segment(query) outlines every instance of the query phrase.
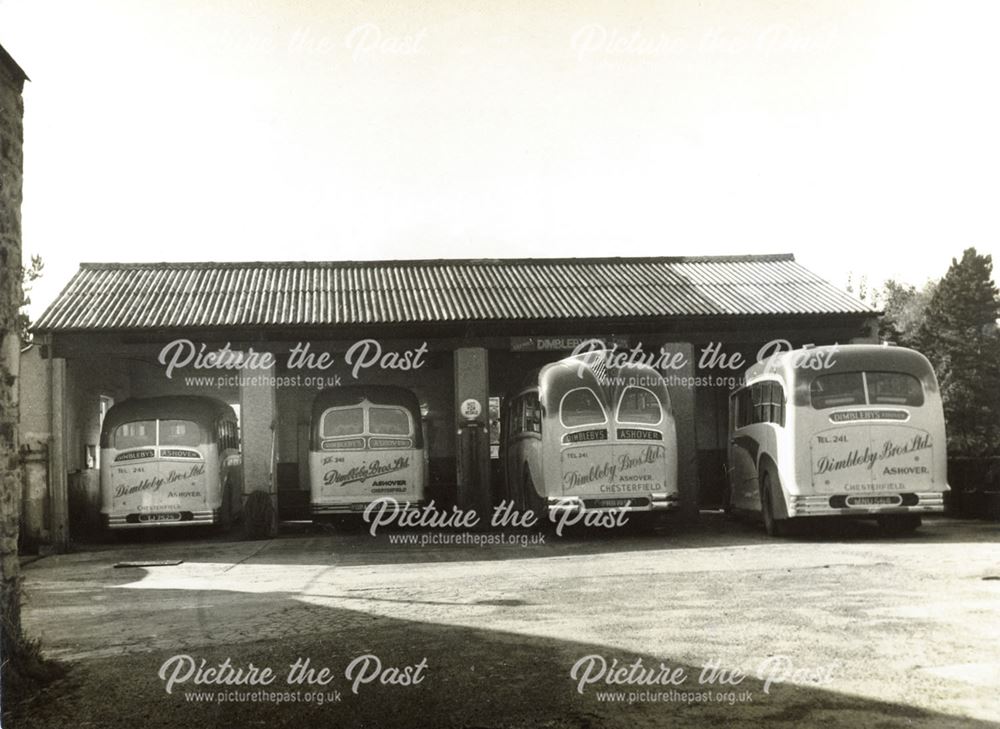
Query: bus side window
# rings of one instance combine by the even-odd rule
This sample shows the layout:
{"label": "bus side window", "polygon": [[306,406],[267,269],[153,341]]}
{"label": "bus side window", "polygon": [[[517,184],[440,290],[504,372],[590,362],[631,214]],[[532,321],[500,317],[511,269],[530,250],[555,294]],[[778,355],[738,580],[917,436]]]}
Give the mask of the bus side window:
{"label": "bus side window", "polygon": [[772,422],[784,428],[785,422],[785,399],[782,385],[775,381],[772,385],[772,413],[773,415]]}
{"label": "bus side window", "polygon": [[766,421],[764,410],[764,396],[763,389],[764,385],[758,382],[751,387],[753,406],[753,412],[752,423],[758,423]]}
{"label": "bus side window", "polygon": [[525,431],[535,433],[541,433],[541,417],[538,394],[533,392],[525,396],[524,400],[525,416]]}
{"label": "bus side window", "polygon": [[742,428],[746,427],[752,423],[752,411],[751,392],[749,388],[743,388],[733,396],[735,411],[734,428]]}
{"label": "bus side window", "polygon": [[525,431],[525,396],[519,396],[514,401],[512,408],[512,430],[514,435],[519,435]]}
{"label": "bus side window", "polygon": [[228,445],[227,447],[233,450],[239,450],[239,443],[236,422],[226,420],[226,428],[228,440]]}
{"label": "bus side window", "polygon": [[765,384],[765,391],[764,396],[766,421],[773,424],[777,422],[777,404],[779,385],[775,382],[769,382]]}

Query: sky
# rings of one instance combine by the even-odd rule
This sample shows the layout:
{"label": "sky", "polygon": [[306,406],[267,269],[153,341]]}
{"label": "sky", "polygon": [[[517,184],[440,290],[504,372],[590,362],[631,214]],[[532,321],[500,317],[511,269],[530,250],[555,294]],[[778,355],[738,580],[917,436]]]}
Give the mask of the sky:
{"label": "sky", "polygon": [[971,245],[1000,259],[1000,95],[995,92],[1000,49],[994,38],[1000,3],[870,0],[715,2],[576,0],[527,2],[178,0],[60,2],[47,0],[0,0],[0,42],[32,77],[25,89],[24,253],[42,255],[47,269],[31,295],[36,316],[54,298],[82,261],[331,260],[398,258],[705,255],[791,252],[805,265],[840,286],[863,277],[874,287],[889,277],[918,285],[944,274],[952,258]]}

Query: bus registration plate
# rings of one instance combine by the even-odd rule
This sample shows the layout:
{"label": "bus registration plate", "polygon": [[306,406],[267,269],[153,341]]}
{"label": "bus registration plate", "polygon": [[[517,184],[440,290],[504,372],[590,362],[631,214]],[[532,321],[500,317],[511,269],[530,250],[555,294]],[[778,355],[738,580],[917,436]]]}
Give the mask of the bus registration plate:
{"label": "bus registration plate", "polygon": [[141,514],[138,521],[147,523],[152,522],[180,521],[181,517],[180,513],[173,512],[171,513]]}
{"label": "bus registration plate", "polygon": [[847,505],[851,507],[858,506],[872,506],[897,505],[901,503],[901,498],[897,495],[885,495],[883,496],[852,496],[847,498]]}

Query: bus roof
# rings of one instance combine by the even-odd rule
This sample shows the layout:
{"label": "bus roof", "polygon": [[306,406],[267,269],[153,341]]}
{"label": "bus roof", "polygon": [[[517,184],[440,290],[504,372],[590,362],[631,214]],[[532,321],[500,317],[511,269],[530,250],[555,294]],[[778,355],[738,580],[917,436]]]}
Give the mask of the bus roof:
{"label": "bus roof", "polygon": [[783,352],[751,366],[746,373],[747,382],[768,375],[777,375],[787,382],[795,380],[810,380],[819,375],[831,373],[863,370],[900,372],[910,374],[920,379],[935,381],[934,371],[930,363],[924,355],[912,349],[889,345],[867,344],[848,344],[809,347]]}
{"label": "bus roof", "polygon": [[315,397],[312,410],[314,418],[320,416],[327,408],[359,404],[366,399],[373,404],[388,405],[395,405],[407,408],[419,424],[421,415],[419,401],[415,393],[404,387],[393,385],[348,385],[321,390]]}
{"label": "bus roof", "polygon": [[102,428],[102,433],[108,433],[118,425],[139,420],[166,419],[181,419],[194,421],[200,424],[209,423],[221,418],[236,421],[236,414],[231,406],[217,399],[205,396],[178,395],[149,398],[132,398],[116,404],[106,414]]}
{"label": "bus roof", "polygon": [[601,380],[618,376],[637,375],[641,374],[663,377],[658,369],[643,361],[630,361],[627,357],[626,352],[606,349],[569,356],[555,362],[549,363],[537,370],[539,379],[544,379],[566,368],[573,369],[581,367],[589,371],[597,378]]}
{"label": "bus roof", "polygon": [[578,387],[590,387],[603,392],[608,402],[617,402],[621,394],[630,387],[637,387],[655,392],[667,410],[671,413],[671,401],[666,382],[660,370],[647,363],[613,359],[616,355],[626,359],[627,351],[600,350],[584,354],[571,356],[543,366],[538,373],[537,382],[548,402],[558,402],[567,392]]}

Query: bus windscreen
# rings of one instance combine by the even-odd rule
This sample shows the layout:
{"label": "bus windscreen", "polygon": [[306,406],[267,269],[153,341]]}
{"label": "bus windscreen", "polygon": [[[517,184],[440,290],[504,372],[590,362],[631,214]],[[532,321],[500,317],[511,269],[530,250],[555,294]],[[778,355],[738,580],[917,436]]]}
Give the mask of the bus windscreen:
{"label": "bus windscreen", "polygon": [[369,433],[379,435],[389,435],[406,436],[410,434],[410,424],[409,417],[406,411],[400,408],[390,407],[370,407],[369,412]]}
{"label": "bus windscreen", "polygon": [[831,408],[858,405],[897,405],[915,407],[923,406],[924,398],[923,391],[920,381],[910,374],[895,372],[850,372],[823,375],[816,378],[810,385],[811,407],[819,410]]}
{"label": "bus windscreen", "polygon": [[661,406],[659,400],[654,393],[647,389],[633,386],[626,389],[620,399],[617,417],[619,422],[626,423],[654,425],[660,422],[662,415]]}
{"label": "bus windscreen", "polygon": [[810,389],[812,408],[819,409],[857,405],[865,405],[864,380],[861,372],[827,374],[817,377],[811,384]]}
{"label": "bus windscreen", "polygon": [[358,435],[363,433],[364,427],[363,422],[364,416],[362,407],[331,409],[324,414],[322,431],[325,438],[349,435]]}
{"label": "bus windscreen", "polygon": [[870,404],[880,404],[901,405],[915,407],[923,405],[924,399],[923,392],[920,382],[916,377],[904,373],[882,372],[866,372]]}
{"label": "bus windscreen", "polygon": [[125,423],[115,428],[113,441],[115,450],[123,450],[132,448],[156,445],[156,422],[151,420]]}
{"label": "bus windscreen", "polygon": [[564,427],[571,427],[583,425],[603,423],[606,419],[603,408],[594,392],[587,388],[577,388],[569,392],[563,397],[560,409],[560,416]]}
{"label": "bus windscreen", "polygon": [[193,447],[202,442],[201,428],[194,422],[182,420],[161,420],[160,425],[159,445],[164,446],[184,446]]}

